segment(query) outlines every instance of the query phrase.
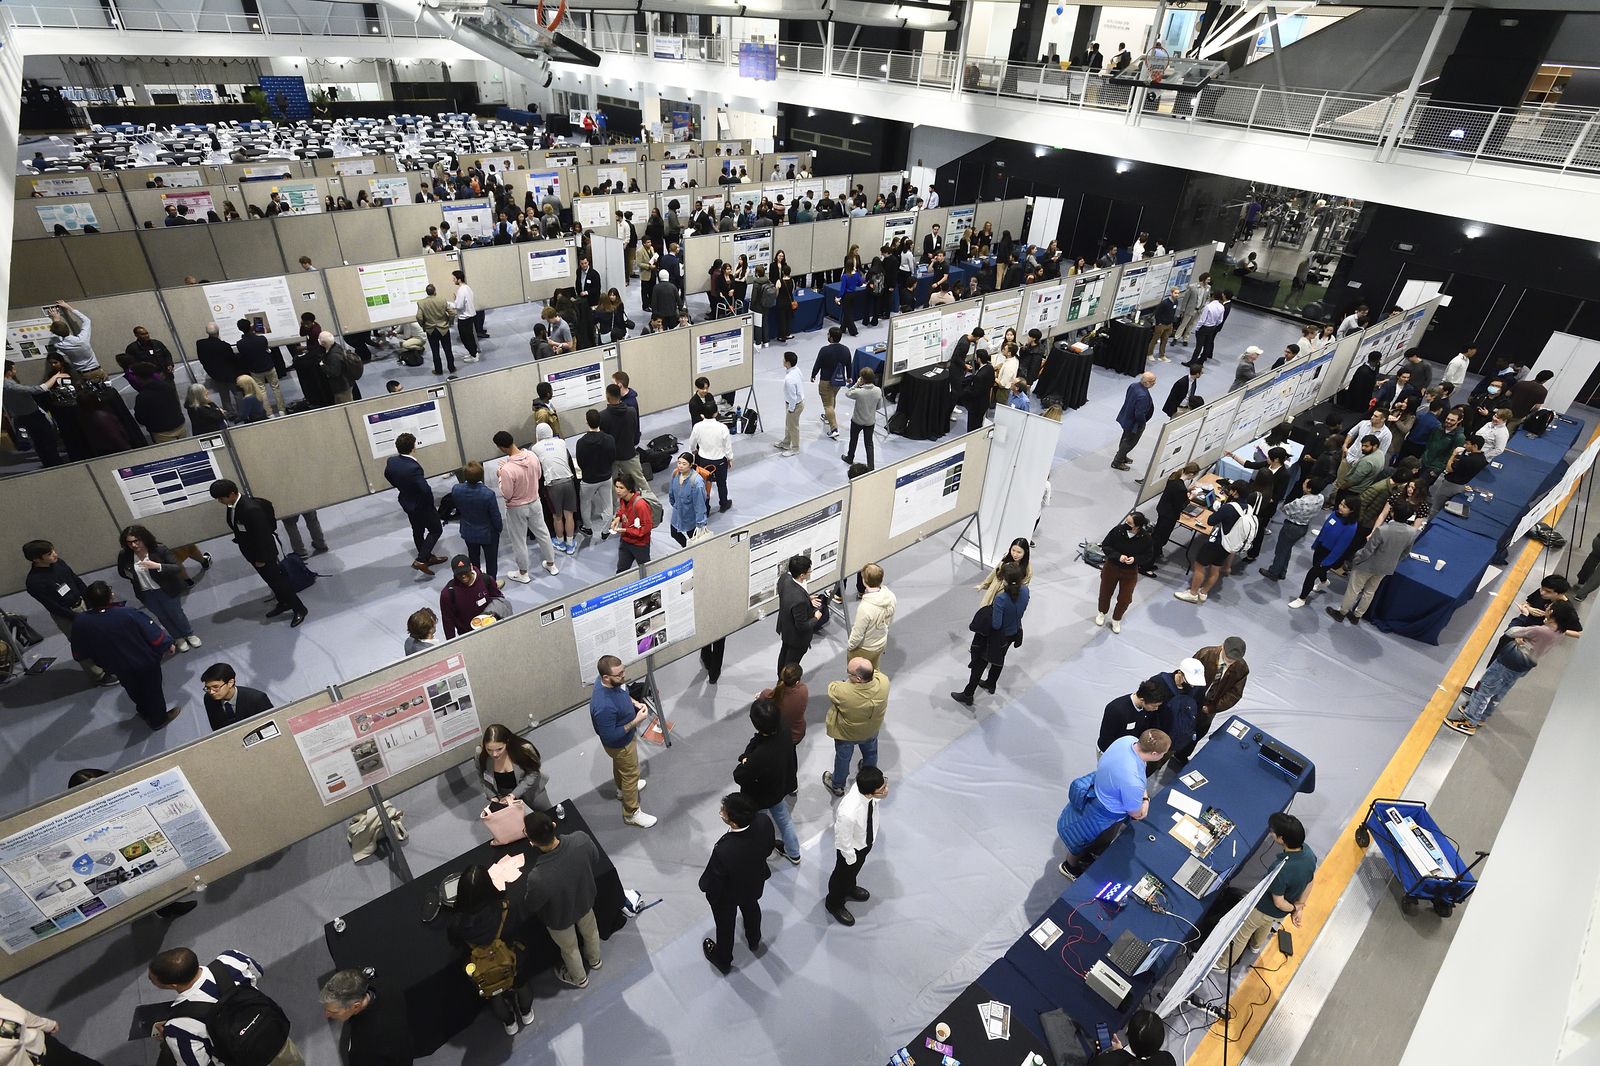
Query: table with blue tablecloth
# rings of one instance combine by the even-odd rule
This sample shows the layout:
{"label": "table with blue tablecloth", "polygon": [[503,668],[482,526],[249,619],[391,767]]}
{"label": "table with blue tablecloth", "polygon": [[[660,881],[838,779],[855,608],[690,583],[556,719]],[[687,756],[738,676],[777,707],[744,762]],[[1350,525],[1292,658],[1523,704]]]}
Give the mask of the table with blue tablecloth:
{"label": "table with blue tablecloth", "polygon": [[883,376],[883,370],[888,346],[881,342],[871,345],[856,347],[852,363],[852,380],[858,378],[862,369],[871,369],[881,383]]}
{"label": "table with blue tablecloth", "polygon": [[1384,580],[1365,618],[1379,629],[1437,645],[1455,610],[1473,598],[1487,569],[1499,552],[1497,540],[1446,522],[1432,521],[1415,541],[1411,554],[1402,559],[1396,571]]}
{"label": "table with blue tablecloth", "polygon": [[791,329],[792,333],[813,332],[823,327],[823,307],[824,299],[821,293],[811,289],[801,290],[797,289],[794,298],[797,306],[793,313],[791,321]]}
{"label": "table with blue tablecloth", "polygon": [[1577,441],[1584,424],[1582,420],[1558,416],[1553,421],[1550,427],[1543,435],[1533,436],[1521,431],[1511,437],[1507,450],[1537,460],[1553,463],[1561,461]]}
{"label": "table with blue tablecloth", "polygon": [[[1217,460],[1217,472],[1220,477],[1249,481],[1254,475],[1254,471],[1224,455]],[[1247,461],[1264,461],[1269,447],[1264,436],[1252,441],[1240,448],[1234,449],[1235,454]],[[1288,466],[1292,467],[1299,462],[1304,451],[1304,445],[1291,438],[1281,445],[1289,454]]]}
{"label": "table with blue tablecloth", "polygon": [[[948,290],[959,299],[963,296],[969,280],[976,275],[978,267],[974,264],[968,263],[948,264],[948,275],[949,279]],[[919,267],[916,276],[916,307],[926,307],[931,294],[933,275],[924,268]]]}

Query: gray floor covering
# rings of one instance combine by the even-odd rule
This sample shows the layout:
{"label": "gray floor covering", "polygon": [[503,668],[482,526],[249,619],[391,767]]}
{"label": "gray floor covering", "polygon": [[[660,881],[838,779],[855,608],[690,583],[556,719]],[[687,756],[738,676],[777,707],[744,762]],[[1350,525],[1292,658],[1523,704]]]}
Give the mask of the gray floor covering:
{"label": "gray floor covering", "polygon": [[[1101,705],[1143,678],[1233,631],[1251,643],[1252,682],[1241,711],[1319,760],[1319,790],[1295,803],[1317,846],[1325,846],[1386,761],[1477,613],[1462,610],[1437,648],[1331,623],[1317,610],[1287,612],[1284,591],[1252,576],[1227,581],[1203,608],[1172,600],[1176,574],[1142,582],[1121,637],[1091,625],[1096,574],[1072,560],[1073,546],[1110,528],[1131,498],[1131,477],[1107,470],[1125,378],[1096,370],[1089,405],[1066,419],[1051,504],[1041,525],[1027,644],[975,716],[947,699],[961,666],[977,568],[947,551],[953,530],[886,561],[902,610],[882,666],[895,682],[881,760],[893,782],[881,839],[862,881],[876,892],[853,931],[831,925],[819,902],[831,857],[828,798],[817,779],[832,757],[821,729],[822,685],[843,672],[837,631],[808,656],[813,732],[802,747],[802,789],[796,808],[805,862],[775,871],[766,900],[769,948],[757,961],[738,953],[733,977],[717,978],[698,953],[709,920],[693,881],[719,829],[714,806],[749,731],[742,713],[751,693],[768,683],[775,635],[758,626],[731,637],[721,685],[709,687],[692,659],[659,672],[678,744],[653,753],[645,807],[663,820],[647,833],[623,827],[610,794],[608,769],[582,714],[563,717],[537,734],[559,794],[577,798],[629,886],[665,900],[606,944],[607,969],[582,993],[539,979],[540,1022],[514,1042],[483,1018],[430,1062],[789,1061],[880,1062],[998,953],[1060,889],[1053,825],[1068,781],[1090,765]],[[42,695],[4,691],[6,764],[31,770],[6,776],[6,808],[51,794],[75,765],[125,764],[199,731],[197,671],[223,655],[282,699],[395,659],[405,614],[437,592],[406,569],[407,534],[389,501],[379,496],[323,512],[334,552],[316,563],[334,576],[311,593],[312,618],[299,632],[261,622],[260,590],[227,548],[189,601],[209,645],[177,660],[173,687],[192,693],[189,713],[159,741],[142,741],[112,693],[85,693],[71,670],[52,671]],[[332,1062],[332,1032],[316,1010],[313,981],[329,967],[320,927],[392,884],[384,866],[352,867],[340,831],[331,829],[208,889],[202,907],[169,928],[152,918],[88,943],[7,983],[6,994],[59,1018],[75,1044],[114,1065],[148,1061],[150,1050],[118,1042],[131,1006],[159,998],[141,972],[158,948],[188,942],[203,954],[239,946],[268,965],[268,988],[289,1005],[311,1062]],[[771,436],[754,437],[754,449],[770,453],[734,472],[735,517],[772,511],[843,477],[836,450],[808,419],[806,453],[793,461],[770,455]],[[419,872],[451,859],[474,842],[475,786],[455,771],[397,797],[413,830],[407,856]],[[567,561],[560,578],[509,589],[519,609],[610,573],[610,552]],[[1287,323],[1235,313],[1222,350],[1285,344],[1296,332]],[[757,353],[763,408],[777,411],[777,349]],[[1175,364],[1158,364],[1158,393],[1184,371]],[[662,414],[646,431],[683,427],[680,416]],[[883,454],[908,455],[918,442],[889,441]],[[518,722],[525,708],[489,708],[491,713]],[[822,338],[813,334],[797,347],[807,358]]]}

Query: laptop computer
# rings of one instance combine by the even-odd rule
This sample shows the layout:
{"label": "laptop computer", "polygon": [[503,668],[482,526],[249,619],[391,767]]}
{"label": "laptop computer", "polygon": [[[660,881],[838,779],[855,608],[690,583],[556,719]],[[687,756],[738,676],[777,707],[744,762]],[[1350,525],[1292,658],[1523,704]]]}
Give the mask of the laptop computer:
{"label": "laptop computer", "polygon": [[1219,880],[1219,874],[1199,859],[1192,856],[1182,864],[1172,881],[1196,899],[1204,898],[1215,887]]}

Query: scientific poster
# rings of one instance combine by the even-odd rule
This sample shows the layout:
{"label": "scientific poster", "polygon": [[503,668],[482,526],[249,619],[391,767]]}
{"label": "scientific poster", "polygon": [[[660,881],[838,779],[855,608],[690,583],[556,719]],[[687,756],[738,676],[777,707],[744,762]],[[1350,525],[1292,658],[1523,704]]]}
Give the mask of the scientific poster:
{"label": "scientific poster", "polygon": [[[557,410],[579,411],[604,403],[606,381],[602,362],[597,361],[561,371],[543,374],[543,379],[552,386],[552,404]],[[606,349],[614,354],[615,349]]]}
{"label": "scientific poster", "polygon": [[408,177],[402,176],[377,176],[369,178],[368,182],[371,199],[376,206],[385,206],[410,202],[411,197]]}
{"label": "scientific poster", "polygon": [[564,247],[527,251],[529,278],[531,282],[550,281],[566,280],[572,272],[569,263],[571,249]]}
{"label": "scientific poster", "polygon": [[1066,309],[1065,320],[1069,322],[1094,320],[1098,315],[1103,298],[1107,271],[1073,278],[1071,295]]}
{"label": "scientific poster", "polygon": [[425,297],[428,282],[426,261],[420,257],[386,263],[357,266],[358,278],[370,320],[374,323],[396,319],[412,319],[416,315],[418,302]]}
{"label": "scientific poster", "polygon": [[542,199],[547,192],[553,192],[557,198],[565,204],[560,171],[547,169],[526,172],[526,190],[534,193],[537,199]]}
{"label": "scientific poster", "polygon": [[941,359],[949,356],[960,337],[978,326],[982,311],[981,301],[975,300],[968,304],[947,305],[942,314]]}
{"label": "scientific poster", "polygon": [[95,191],[92,181],[88,176],[65,178],[36,178],[33,183],[34,190],[45,197],[52,197],[82,195],[90,195]]}
{"label": "scientific poster", "polygon": [[609,162],[631,164],[639,162],[639,149],[633,148],[614,147],[609,151]]}
{"label": "scientific poster", "polygon": [[376,173],[375,159],[361,159],[336,160],[334,164],[334,171],[337,176],[354,176],[371,175]]}
{"label": "scientific poster", "polygon": [[189,219],[199,222],[206,221],[208,212],[216,210],[212,193],[208,189],[189,192],[172,192],[164,191],[159,194],[163,215],[168,206],[187,208],[186,215]]}
{"label": "scientific poster", "polygon": [[1116,290],[1110,317],[1116,318],[1134,313],[1138,310],[1144,280],[1150,268],[1146,266],[1127,265],[1123,267]]}
{"label": "scientific poster", "polygon": [[842,504],[836,502],[814,512],[801,516],[762,532],[752,533],[748,539],[749,555],[748,602],[750,607],[758,608],[775,599],[777,582],[789,559],[796,555],[805,555],[811,559],[813,580],[829,580],[838,569],[843,520]]}
{"label": "scientific poster", "polygon": [[1167,295],[1167,279],[1170,272],[1170,264],[1167,259],[1153,261],[1148,264],[1139,296],[1139,307],[1152,307]]}
{"label": "scientific poster", "polygon": [[481,728],[476,704],[462,656],[454,655],[364,693],[341,700],[321,709],[291,717],[287,724],[324,805],[338,802],[447,750],[477,741]]}
{"label": "scientific poster", "polygon": [[385,411],[367,413],[364,424],[373,459],[386,459],[395,453],[394,441],[400,434],[409,432],[415,436],[417,449],[441,443],[447,439],[439,402],[433,397],[426,400]]}
{"label": "scientific poster", "polygon": [[172,188],[201,187],[204,183],[202,172],[198,170],[178,170],[163,172],[159,175],[164,186]]}
{"label": "scientific poster", "polygon": [[902,174],[897,173],[884,173],[879,175],[877,193],[886,195],[901,184]]}
{"label": "scientific poster", "polygon": [[958,445],[907,465],[897,474],[890,526],[890,538],[896,538],[942,515],[954,511],[957,506],[965,457],[965,447]]}
{"label": "scientific poster", "polygon": [[695,210],[708,210],[714,219],[720,216],[722,210],[727,204],[728,200],[722,189],[711,191],[700,191],[695,200]]}
{"label": "scientific poster", "polygon": [[9,955],[86,921],[224,855],[231,850],[179,768],[150,777],[70,809],[0,841],[0,943]]}
{"label": "scientific poster", "polygon": [[35,209],[45,230],[53,232],[55,226],[60,225],[73,234],[81,232],[84,226],[94,226],[100,229],[100,223],[92,205],[86,201],[56,205],[37,205]]}
{"label": "scientific poster", "polygon": [[517,170],[515,157],[508,155],[485,155],[480,157],[480,166],[486,171],[492,171],[501,175]]}
{"label": "scientific poster", "polygon": [[681,189],[686,187],[689,179],[689,161],[671,161],[661,163],[660,173],[661,185],[663,189]]}
{"label": "scientific poster", "polygon": [[625,215],[631,213],[634,226],[642,241],[648,220],[651,203],[647,196],[637,195],[624,197],[619,196],[614,199],[615,210],[621,212]]}
{"label": "scientific poster", "polygon": [[5,357],[12,360],[44,358],[47,353],[47,344],[51,336],[50,329],[51,319],[47,317],[15,320],[7,322]]}
{"label": "scientific poster", "polygon": [[744,330],[742,324],[697,336],[695,343],[695,374],[708,374],[714,371],[740,365],[744,357]]}
{"label": "scientific poster", "polygon": [[292,175],[291,163],[283,162],[273,164],[245,165],[240,168],[241,180],[245,182],[290,179]]}
{"label": "scientific poster", "polygon": [[758,266],[771,266],[773,247],[772,229],[767,228],[733,234],[733,256],[735,264],[741,255],[746,256],[751,272]]}
{"label": "scientific poster", "polygon": [[904,213],[902,214],[887,214],[883,215],[884,225],[883,245],[906,237],[914,237],[916,226],[916,213]]}
{"label": "scientific poster", "polygon": [[491,236],[494,221],[492,207],[486,202],[477,202],[465,205],[445,203],[442,207],[443,221],[449,223],[452,233],[459,235],[466,234],[476,238],[487,238]]}
{"label": "scientific poster", "polygon": [[573,218],[586,229],[602,233],[611,232],[612,216],[609,198],[604,196],[575,199],[572,204]]}
{"label": "scientific poster", "polygon": [[1166,278],[1165,287],[1169,290],[1174,287],[1184,290],[1193,279],[1197,258],[1196,254],[1187,254],[1176,258],[1173,262]]}
{"label": "scientific poster", "polygon": [[628,181],[630,168],[623,165],[601,165],[596,167],[595,184],[599,186],[609,181],[614,188],[625,189]]}
{"label": "scientific poster", "polygon": [[810,179],[796,180],[793,186],[794,190],[793,197],[798,200],[804,200],[808,193],[814,202],[820,199],[824,191],[832,192],[837,191],[848,191],[849,177],[845,176],[838,179],[834,185],[823,179]]}
{"label": "scientific poster", "polygon": [[554,165],[572,167],[577,165],[578,153],[574,150],[548,150],[545,155],[546,165]]}
{"label": "scientific poster", "polygon": [[313,214],[322,213],[324,208],[323,197],[316,182],[285,182],[276,187],[281,199],[289,205],[294,213],[305,214]]}
{"label": "scientific poster", "polygon": [[898,315],[892,317],[890,339],[891,373],[901,375],[941,361],[943,350],[943,326],[941,313],[936,309]]}
{"label": "scientific poster", "polygon": [[115,478],[122,496],[134,518],[141,519],[214,502],[209,495],[209,486],[223,476],[209,448],[223,446],[220,436],[195,441],[202,446],[193,452],[118,468],[115,472]]}
{"label": "scientific poster", "polygon": [[[1018,291],[1007,294],[991,294],[983,299],[980,323],[985,331],[985,336],[997,363],[1000,357],[999,346],[1008,328],[1018,328],[1024,294]],[[1018,329],[1020,343],[1023,332]]]}
{"label": "scientific poster", "polygon": [[1208,403],[1203,409],[1204,421],[1192,454],[1202,461],[1212,453],[1226,447],[1233,438],[1232,429],[1243,393],[1236,393]]}
{"label": "scientific poster", "polygon": [[1031,330],[1038,329],[1046,339],[1052,336],[1062,319],[1067,285],[1062,283],[1029,289],[1026,294],[1027,307],[1019,330],[1019,336],[1027,336]]}
{"label": "scientific poster", "polygon": [[579,677],[586,685],[596,679],[596,665],[601,655],[616,655],[625,666],[674,643],[694,636],[693,558],[679,563],[654,576],[637,580],[609,593],[570,605],[568,612],[574,632]]}
{"label": "scientific poster", "polygon": [[[836,198],[850,192],[852,188],[850,175],[831,175],[820,179],[823,190]],[[801,188],[813,183],[803,182],[796,182],[796,195],[803,195]]]}
{"label": "scientific poster", "polygon": [[277,276],[246,280],[204,284],[202,289],[214,321],[219,328],[219,336],[230,343],[236,343],[242,336],[235,323],[242,318],[265,327],[264,333],[269,341],[275,343],[298,339],[299,322],[286,277]]}
{"label": "scientific poster", "polygon": [[958,242],[963,233],[974,228],[976,206],[966,206],[964,207],[952,207],[947,211],[948,231],[948,240],[952,242]]}

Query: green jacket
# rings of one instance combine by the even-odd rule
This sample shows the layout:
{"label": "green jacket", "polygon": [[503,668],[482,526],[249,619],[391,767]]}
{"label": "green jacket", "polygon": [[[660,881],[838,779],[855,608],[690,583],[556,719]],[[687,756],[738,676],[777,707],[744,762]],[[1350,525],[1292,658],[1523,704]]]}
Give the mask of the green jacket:
{"label": "green jacket", "polygon": [[1386,461],[1382,452],[1375,449],[1372,453],[1363,455],[1351,464],[1338,484],[1339,489],[1357,492],[1361,492],[1371,485],[1382,470]]}
{"label": "green jacket", "polygon": [[1453,451],[1463,443],[1466,435],[1461,426],[1449,434],[1441,427],[1432,432],[1423,452],[1422,461],[1424,468],[1441,472]]}

